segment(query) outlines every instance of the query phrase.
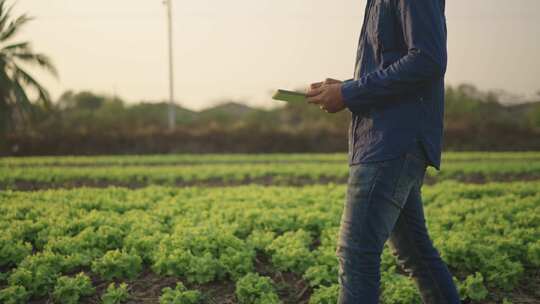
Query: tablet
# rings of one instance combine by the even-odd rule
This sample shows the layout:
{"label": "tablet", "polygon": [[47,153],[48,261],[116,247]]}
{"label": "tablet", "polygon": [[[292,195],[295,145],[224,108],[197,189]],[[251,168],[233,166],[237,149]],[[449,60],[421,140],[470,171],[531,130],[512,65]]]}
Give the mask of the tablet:
{"label": "tablet", "polygon": [[290,103],[305,103],[307,102],[306,98],[306,94],[302,92],[299,92],[284,90],[279,89],[273,96],[272,99],[277,100],[284,101]]}

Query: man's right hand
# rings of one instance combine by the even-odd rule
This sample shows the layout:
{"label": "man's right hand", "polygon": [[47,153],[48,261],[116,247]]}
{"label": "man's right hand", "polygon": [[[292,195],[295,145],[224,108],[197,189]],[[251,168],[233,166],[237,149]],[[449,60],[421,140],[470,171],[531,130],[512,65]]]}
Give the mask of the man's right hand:
{"label": "man's right hand", "polygon": [[319,88],[323,85],[326,84],[331,84],[342,83],[342,81],[330,78],[327,78],[326,80],[322,82],[312,83],[309,88],[308,92],[309,94],[309,91]]}

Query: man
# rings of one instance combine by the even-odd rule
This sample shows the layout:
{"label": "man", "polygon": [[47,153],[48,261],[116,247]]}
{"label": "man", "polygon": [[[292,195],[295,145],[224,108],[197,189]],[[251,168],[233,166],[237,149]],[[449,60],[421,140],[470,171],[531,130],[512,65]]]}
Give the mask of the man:
{"label": "man", "polygon": [[447,60],[446,39],[445,0],[368,0],[358,48],[354,79],[343,82],[331,79],[311,85],[307,95],[310,103],[319,105],[321,109],[329,113],[335,113],[347,108],[353,113],[349,133],[349,153],[350,175],[348,183],[347,199],[341,220],[340,234],[336,253],[339,260],[340,303],[356,303],[369,304],[378,302],[380,279],[380,258],[384,244],[387,240],[400,265],[411,275],[419,289],[424,303],[459,303],[459,297],[450,272],[434,247],[427,231],[420,192],[428,164],[440,171],[444,102],[444,78]]}

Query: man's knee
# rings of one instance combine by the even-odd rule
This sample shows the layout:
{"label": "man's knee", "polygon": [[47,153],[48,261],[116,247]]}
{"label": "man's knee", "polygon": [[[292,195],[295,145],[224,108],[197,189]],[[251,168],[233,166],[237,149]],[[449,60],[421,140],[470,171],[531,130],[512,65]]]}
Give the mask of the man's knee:
{"label": "man's knee", "polygon": [[405,244],[401,243],[398,247],[394,244],[390,244],[391,251],[396,258],[397,263],[404,271],[413,276],[418,273],[423,271],[426,267],[430,267],[433,262],[440,260],[440,255],[431,242],[429,241],[421,244],[415,243]]}
{"label": "man's knee", "polygon": [[341,272],[351,271],[354,272],[359,272],[365,274],[372,274],[377,275],[380,271],[381,256],[382,252],[378,250],[369,249],[364,247],[358,247],[338,245],[335,252],[339,262]]}

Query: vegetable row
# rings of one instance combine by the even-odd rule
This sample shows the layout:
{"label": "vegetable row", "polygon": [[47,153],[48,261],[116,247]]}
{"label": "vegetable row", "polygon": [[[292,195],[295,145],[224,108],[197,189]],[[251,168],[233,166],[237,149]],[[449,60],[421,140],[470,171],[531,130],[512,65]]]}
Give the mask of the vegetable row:
{"label": "vegetable row", "polygon": [[[0,168],[0,185],[9,188],[17,188],[20,183],[34,184],[38,187],[61,186],[68,184],[78,185],[107,184],[127,186],[132,185],[196,185],[200,183],[236,184],[259,183],[285,185],[289,184],[343,183],[347,180],[348,172],[348,167],[346,163],[290,163],[288,164],[216,164],[172,166],[132,166],[74,167],[40,166],[34,167],[8,167]],[[466,181],[477,179],[484,181],[535,179],[540,179],[540,161],[507,161],[503,162],[495,161],[483,161],[481,162],[452,162],[444,163],[441,171],[437,171],[430,167],[428,171],[428,177],[439,181],[450,179]]]}
{"label": "vegetable row", "polygon": [[[235,299],[240,303],[281,303],[278,286],[273,279],[274,273],[293,273],[309,284],[310,303],[336,303],[338,289],[335,249],[346,187],[339,185],[319,185],[300,188],[251,186],[222,188],[184,188],[152,187],[136,190],[122,188],[59,190],[28,192],[0,191],[0,260],[0,303],[23,303],[31,299],[45,299],[61,303],[75,303],[96,293],[92,278],[97,277],[112,284],[100,297],[113,299],[109,303],[120,303],[129,297],[129,286],[146,268],[160,276],[177,278],[179,284],[162,290],[161,303],[204,303],[206,295],[197,287],[212,282],[235,282]],[[448,181],[423,189],[428,225],[435,244],[450,267],[460,288],[461,297],[478,304],[484,301],[502,301],[527,279],[530,271],[540,266],[540,182],[524,182],[469,185]],[[391,253],[385,248],[382,261],[382,303],[420,303],[420,298],[411,280],[400,274]],[[256,266],[260,256],[267,257],[269,273],[261,273]]]}

